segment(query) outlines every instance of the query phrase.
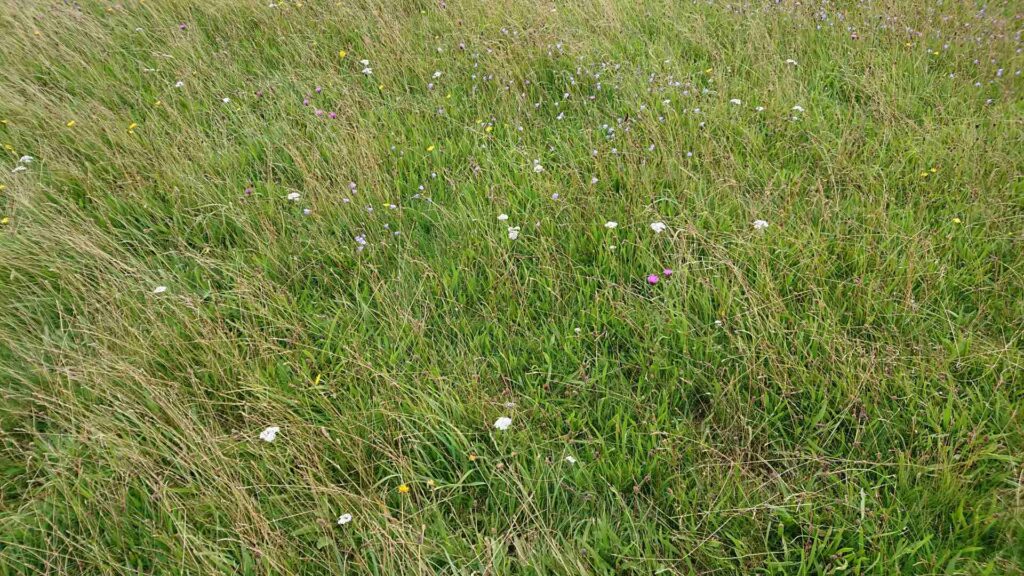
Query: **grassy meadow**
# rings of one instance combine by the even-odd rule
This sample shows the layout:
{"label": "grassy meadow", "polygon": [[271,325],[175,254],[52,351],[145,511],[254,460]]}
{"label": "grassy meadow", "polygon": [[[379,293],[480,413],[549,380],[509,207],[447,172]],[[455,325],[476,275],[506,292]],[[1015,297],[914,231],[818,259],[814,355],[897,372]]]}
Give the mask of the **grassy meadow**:
{"label": "grassy meadow", "polygon": [[900,1],[438,0],[121,0],[39,0],[0,7],[0,574],[452,575],[1022,574],[1024,565],[1024,6],[1016,2]]}

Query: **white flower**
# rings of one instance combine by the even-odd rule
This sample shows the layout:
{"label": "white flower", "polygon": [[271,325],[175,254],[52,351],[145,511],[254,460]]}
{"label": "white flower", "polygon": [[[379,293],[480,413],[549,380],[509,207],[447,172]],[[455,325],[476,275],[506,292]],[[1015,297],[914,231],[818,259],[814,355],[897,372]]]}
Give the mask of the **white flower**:
{"label": "white flower", "polygon": [[33,162],[34,158],[33,157],[28,155],[23,156],[18,159],[19,164],[29,164]]}
{"label": "white flower", "polygon": [[222,100],[223,104],[224,102],[225,104],[230,102],[230,98],[226,97],[225,96]]}
{"label": "white flower", "polygon": [[788,65],[795,66],[798,64],[796,60],[792,59],[788,59],[784,62]]}
{"label": "white flower", "polygon": [[512,423],[512,419],[509,417],[504,417],[504,416],[497,419],[494,423],[494,428],[501,430],[506,430],[510,427]]}
{"label": "white flower", "polygon": [[154,294],[159,294],[163,293],[167,291],[167,287],[163,285],[159,285],[154,288],[152,292]]}
{"label": "white flower", "polygon": [[567,455],[564,460],[570,465],[575,464],[577,463],[577,459],[571,455]]}
{"label": "white flower", "polygon": [[508,216],[507,214],[503,213],[501,214],[499,214],[497,218],[500,221],[507,221],[509,217]]}
{"label": "white flower", "polygon": [[761,106],[759,106],[755,108],[756,113],[757,112],[761,112],[765,110],[765,107]]}
{"label": "white flower", "polygon": [[742,103],[743,102],[739,99],[734,99],[736,98],[729,100],[730,104],[737,105],[741,105]]}
{"label": "white flower", "polygon": [[27,170],[27,167],[23,165],[19,165],[12,169],[12,173],[16,173],[23,172]]}
{"label": "white flower", "polygon": [[599,179],[595,176],[594,175],[591,179],[591,184],[597,184],[599,181]]}
{"label": "white flower", "polygon": [[792,109],[793,111],[800,112],[804,112],[805,110],[802,106],[798,105],[795,105]]}
{"label": "white flower", "polygon": [[297,192],[290,192],[286,197],[287,200],[292,201],[298,201],[301,195]]}
{"label": "white flower", "polygon": [[520,231],[520,227],[516,226],[517,227],[508,227],[508,238],[511,240],[515,240],[519,237]]}
{"label": "white flower", "polygon": [[618,225],[618,223],[614,221],[609,221],[604,224],[604,228],[611,229],[615,229]]}
{"label": "white flower", "polygon": [[308,216],[312,214],[312,210],[309,208],[304,208],[302,212],[304,214],[302,215]]}
{"label": "white flower", "polygon": [[274,441],[277,435],[280,430],[280,428],[276,426],[270,426],[263,430],[259,435],[259,439],[269,443]]}
{"label": "white flower", "polygon": [[435,79],[437,79],[441,77],[442,76],[442,72],[440,71],[435,71],[432,76]]}
{"label": "white flower", "polygon": [[753,226],[755,230],[762,230],[766,229],[769,225],[768,221],[758,219],[753,222]]}
{"label": "white flower", "polygon": [[655,222],[650,225],[650,228],[656,233],[660,233],[664,231],[667,227],[665,223],[658,221],[660,222]]}
{"label": "white flower", "polygon": [[363,75],[369,76],[373,74],[372,68],[367,66],[362,71]]}
{"label": "white flower", "polygon": [[353,518],[351,514],[347,513],[340,515],[336,523],[340,526],[344,525],[352,521]]}
{"label": "white flower", "polygon": [[180,88],[184,87],[184,82],[180,80],[176,82],[174,86],[176,88]]}
{"label": "white flower", "polygon": [[539,160],[534,160],[533,171],[536,173],[540,173],[544,171],[544,170],[543,166],[539,163]]}
{"label": "white flower", "polygon": [[364,60],[360,60],[360,64],[361,64],[364,66],[368,66],[370,63],[370,61],[366,59],[362,59]]}

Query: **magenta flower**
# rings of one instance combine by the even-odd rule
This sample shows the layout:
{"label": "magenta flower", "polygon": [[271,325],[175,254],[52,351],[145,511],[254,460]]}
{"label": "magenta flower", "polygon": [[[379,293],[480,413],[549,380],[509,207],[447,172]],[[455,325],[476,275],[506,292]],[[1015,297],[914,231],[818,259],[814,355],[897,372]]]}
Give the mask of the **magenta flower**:
{"label": "magenta flower", "polygon": [[304,106],[308,106],[309,104],[309,100],[308,98],[304,98],[303,100],[303,104]]}
{"label": "magenta flower", "polygon": [[179,26],[179,30],[187,30],[188,26],[186,23],[180,23]]}
{"label": "magenta flower", "polygon": [[325,112],[321,109],[316,109],[315,111],[315,115],[318,116],[318,117],[323,115],[324,113]]}
{"label": "magenta flower", "polygon": [[666,269],[663,269],[663,275],[666,277],[668,277],[672,275],[673,274],[673,270],[668,268],[664,268]]}
{"label": "magenta flower", "polygon": [[328,113],[328,117],[331,119],[335,119],[337,118],[337,114],[333,111]]}
{"label": "magenta flower", "polygon": [[315,91],[318,95],[319,94],[322,92],[322,87],[320,86],[316,86]]}
{"label": "magenta flower", "polygon": [[647,282],[652,285],[658,283],[660,279],[658,275],[654,274],[650,274],[647,278]]}

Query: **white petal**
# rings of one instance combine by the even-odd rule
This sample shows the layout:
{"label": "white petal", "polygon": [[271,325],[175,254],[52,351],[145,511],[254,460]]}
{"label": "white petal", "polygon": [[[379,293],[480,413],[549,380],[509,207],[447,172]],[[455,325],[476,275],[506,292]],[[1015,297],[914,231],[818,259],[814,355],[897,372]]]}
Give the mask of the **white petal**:
{"label": "white petal", "polygon": [[338,517],[337,523],[339,526],[344,525],[352,521],[353,518],[351,514],[345,513]]}
{"label": "white petal", "polygon": [[509,417],[499,417],[494,423],[494,428],[501,430],[506,430],[510,427],[512,423],[512,419]]}
{"label": "white petal", "polygon": [[152,292],[154,294],[160,294],[166,292],[167,288],[166,286],[162,285],[155,287]]}
{"label": "white petal", "polygon": [[269,443],[274,441],[278,432],[280,431],[280,428],[276,426],[270,426],[265,429],[260,433],[259,438],[261,440]]}

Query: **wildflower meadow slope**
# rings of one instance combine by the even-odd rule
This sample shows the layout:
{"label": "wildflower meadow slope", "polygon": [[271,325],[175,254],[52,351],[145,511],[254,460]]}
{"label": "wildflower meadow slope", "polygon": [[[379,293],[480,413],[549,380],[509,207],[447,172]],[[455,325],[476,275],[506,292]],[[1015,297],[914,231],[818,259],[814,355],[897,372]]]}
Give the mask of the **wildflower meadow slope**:
{"label": "wildflower meadow slope", "polygon": [[1,5],[0,162],[0,574],[483,574],[1018,574],[1024,572],[1024,78],[1024,6],[1017,2],[549,1],[49,0]]}

